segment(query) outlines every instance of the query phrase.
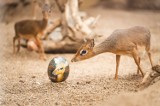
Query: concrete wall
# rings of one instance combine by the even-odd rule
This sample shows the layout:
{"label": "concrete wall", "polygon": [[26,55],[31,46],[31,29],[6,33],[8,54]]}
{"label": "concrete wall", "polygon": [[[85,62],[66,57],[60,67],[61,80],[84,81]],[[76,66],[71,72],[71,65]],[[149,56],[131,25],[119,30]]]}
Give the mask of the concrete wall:
{"label": "concrete wall", "polygon": [[101,5],[102,5],[107,8],[111,8],[124,9],[145,9],[156,10],[160,10],[160,0],[100,0],[99,3]]}

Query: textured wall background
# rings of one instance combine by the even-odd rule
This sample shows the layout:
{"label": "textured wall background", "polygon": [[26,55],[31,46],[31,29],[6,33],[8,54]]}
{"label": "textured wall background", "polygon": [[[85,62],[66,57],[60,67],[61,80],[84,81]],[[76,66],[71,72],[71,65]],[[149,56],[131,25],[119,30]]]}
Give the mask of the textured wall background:
{"label": "textured wall background", "polygon": [[[140,9],[151,10],[160,10],[160,0],[83,0],[83,4],[81,5],[81,9],[84,10],[89,8],[92,7],[96,8],[97,7],[109,8],[116,9],[129,9],[136,10]],[[13,20],[15,21],[19,18],[23,19],[23,17],[27,18],[32,16],[33,7],[31,1],[33,0],[0,0],[0,21],[4,21],[4,22],[8,23]],[[36,15],[40,15],[37,17],[41,18],[40,9],[35,12],[39,13]],[[50,2],[54,2],[54,0],[49,0]],[[43,0],[36,0],[39,1],[45,1]],[[59,0],[62,1],[67,1],[65,0]]]}

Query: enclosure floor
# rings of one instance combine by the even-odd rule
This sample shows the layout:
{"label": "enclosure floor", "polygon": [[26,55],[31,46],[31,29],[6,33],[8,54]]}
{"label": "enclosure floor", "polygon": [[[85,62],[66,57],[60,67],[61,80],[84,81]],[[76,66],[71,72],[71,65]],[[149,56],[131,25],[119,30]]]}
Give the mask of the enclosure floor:
{"label": "enclosure floor", "polygon": [[[125,93],[139,95],[138,98],[145,100],[154,100],[144,102],[146,105],[153,102],[153,106],[158,106],[159,101],[156,99],[157,95],[157,86],[152,86],[147,89],[153,89],[147,94],[154,93],[150,96],[142,96],[142,92],[135,92],[141,80],[142,79],[140,75],[136,75],[137,68],[132,58],[123,56],[120,63],[119,74],[119,78],[116,82],[114,79],[115,69],[115,55],[110,53],[106,53],[99,55],[87,60],[75,63],[71,63],[70,61],[74,54],[47,54],[47,61],[39,60],[39,55],[34,52],[30,52],[25,49],[21,48],[20,53],[13,55],[12,39],[14,35],[13,23],[6,25],[0,22],[0,79],[0,105],[9,106],[22,106],[26,105],[35,106],[50,106],[59,105],[64,106],[79,105],[83,106],[92,105],[98,105],[104,103],[108,104],[108,100],[113,97]],[[146,11],[134,11],[112,10],[108,10],[99,8],[88,10],[89,15],[95,16],[101,13],[101,17],[96,26],[95,31],[99,34],[106,35],[98,40],[99,42],[104,39],[113,32],[116,28],[126,28],[137,25],[149,27],[151,31],[152,37],[151,41],[152,45],[152,57],[155,64],[157,63],[160,58],[160,54],[157,53],[160,52],[160,12]],[[65,82],[59,83],[51,83],[47,75],[47,70],[48,64],[52,58],[57,56],[61,56],[67,59],[70,63],[70,73],[68,78]],[[147,56],[145,55],[141,63],[142,68],[145,73],[151,67]],[[135,103],[140,104],[136,100],[133,104]]]}

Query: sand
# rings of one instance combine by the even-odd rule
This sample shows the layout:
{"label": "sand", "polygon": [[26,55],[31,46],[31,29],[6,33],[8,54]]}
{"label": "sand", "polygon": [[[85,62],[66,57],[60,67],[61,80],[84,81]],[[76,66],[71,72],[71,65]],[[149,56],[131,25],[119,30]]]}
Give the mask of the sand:
{"label": "sand", "polygon": [[[75,63],[71,63],[70,61],[74,54],[47,54],[47,61],[39,60],[39,56],[37,53],[28,51],[22,47],[20,51],[17,55],[13,55],[12,41],[13,35],[14,37],[13,23],[6,25],[0,22],[0,79],[0,105],[3,106],[52,106],[56,105],[65,106],[78,106],[86,106],[90,105],[93,106],[97,105],[114,106],[120,105],[121,106],[159,106],[160,102],[160,82],[158,82],[148,88],[141,91],[136,91],[142,79],[141,75],[136,75],[137,68],[132,58],[123,56],[120,63],[119,74],[119,78],[116,82],[114,79],[115,69],[115,55],[110,53],[106,53],[102,54],[90,59],[83,61]],[[101,41],[117,28],[126,28],[137,25],[146,26],[150,28],[152,35],[152,57],[154,61],[154,64],[157,64],[160,58],[160,16],[160,12],[150,11],[135,11],[113,10],[107,10],[100,8],[87,10],[89,14],[94,16],[98,14],[102,15],[96,28],[96,32],[105,36],[97,41]],[[47,68],[50,60],[57,56],[61,56],[67,59],[70,63],[70,73],[68,78],[66,81],[59,83],[51,83],[47,75]],[[145,72],[151,68],[148,57],[145,55],[143,58],[141,65],[144,72]]]}

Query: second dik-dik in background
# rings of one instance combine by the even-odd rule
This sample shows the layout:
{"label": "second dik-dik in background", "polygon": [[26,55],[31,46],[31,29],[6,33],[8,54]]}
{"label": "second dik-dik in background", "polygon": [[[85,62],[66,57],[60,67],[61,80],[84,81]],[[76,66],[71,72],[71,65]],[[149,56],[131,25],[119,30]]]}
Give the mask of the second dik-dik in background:
{"label": "second dik-dik in background", "polygon": [[42,4],[44,5],[40,5],[41,9],[42,9],[43,19],[41,20],[25,20],[15,23],[15,27],[14,25],[15,31],[15,35],[13,39],[13,51],[15,54],[15,41],[18,40],[18,45],[17,52],[19,52],[20,48],[20,43],[21,39],[25,39],[25,40],[29,41],[31,40],[35,42],[38,48],[40,54],[40,58],[45,60],[46,58],[46,56],[45,56],[43,47],[41,41],[42,36],[44,36],[47,26],[50,14],[51,14],[51,6],[50,6],[47,4]]}
{"label": "second dik-dik in background", "polygon": [[99,54],[106,52],[110,52],[116,54],[116,68],[115,79],[118,79],[118,71],[120,59],[121,55],[129,55],[133,57],[138,68],[137,71],[137,73],[141,72],[142,76],[144,76],[144,74],[140,66],[140,60],[139,51],[140,51],[139,47],[143,47],[146,52],[147,52],[151,65],[153,66],[152,59],[151,61],[150,44],[150,36],[151,38],[150,32],[147,28],[139,26],[135,26],[127,29],[119,29],[114,31],[108,38],[98,45],[96,47],[94,44],[94,40],[89,40],[82,45],[77,52],[72,60],[72,62],[76,62],[82,60],[87,59]]}

